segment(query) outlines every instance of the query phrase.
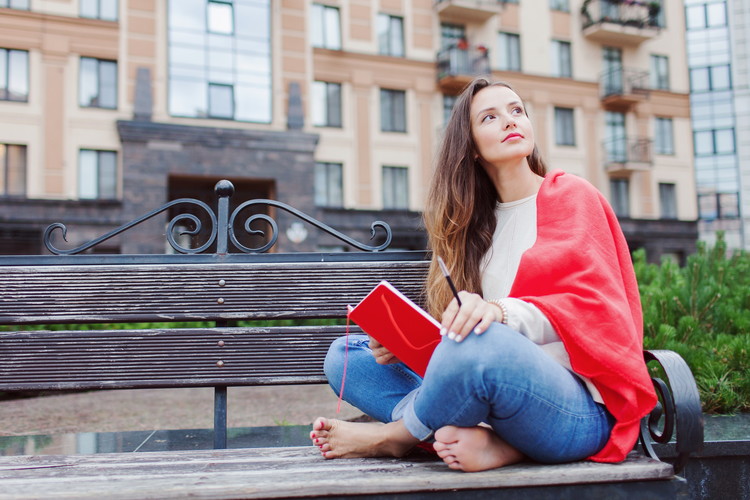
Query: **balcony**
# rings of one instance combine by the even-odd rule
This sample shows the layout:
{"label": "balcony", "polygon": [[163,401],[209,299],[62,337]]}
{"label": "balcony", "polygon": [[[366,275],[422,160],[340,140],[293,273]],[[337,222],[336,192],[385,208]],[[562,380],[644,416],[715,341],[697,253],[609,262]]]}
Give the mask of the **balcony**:
{"label": "balcony", "polygon": [[600,78],[600,97],[605,107],[617,110],[625,110],[631,106],[648,98],[650,92],[649,77],[649,73],[646,71],[616,67],[603,73]]}
{"label": "balcony", "polygon": [[603,143],[606,170],[610,173],[642,171],[651,169],[653,163],[652,148],[652,140],[647,138],[634,138],[622,137],[606,141]]}
{"label": "balcony", "polygon": [[435,10],[441,21],[448,21],[460,23],[470,23],[483,22],[490,18],[494,15],[498,14],[500,7],[504,2],[503,0],[436,0],[434,6]]}
{"label": "balcony", "polygon": [[477,76],[491,74],[488,49],[481,45],[470,47],[463,44],[456,44],[439,51],[437,57],[437,75],[438,85],[442,93],[450,95],[458,94],[461,90]]}
{"label": "balcony", "polygon": [[583,23],[583,35],[593,41],[606,44],[625,45],[637,45],[658,36],[660,31],[659,14],[661,7],[659,2],[653,1],[621,0],[585,0],[581,8]]}

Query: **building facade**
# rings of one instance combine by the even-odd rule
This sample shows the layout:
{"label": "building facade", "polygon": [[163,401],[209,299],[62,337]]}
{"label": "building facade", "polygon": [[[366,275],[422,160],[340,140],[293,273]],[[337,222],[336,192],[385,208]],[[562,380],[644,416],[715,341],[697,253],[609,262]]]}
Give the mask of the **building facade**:
{"label": "building facade", "polygon": [[[235,183],[234,205],[254,197],[283,201],[366,243],[372,220],[385,219],[394,229],[393,248],[425,248],[419,213],[423,209],[436,150],[456,95],[474,76],[485,74],[512,84],[526,101],[540,148],[549,165],[585,177],[607,196],[618,214],[631,247],[645,247],[651,261],[670,254],[682,260],[695,247],[697,212],[692,140],[684,7],[680,2],[630,2],[610,0],[319,0],[5,0],[0,6],[0,114],[1,182],[0,197],[0,253],[40,253],[42,232],[49,223],[59,221],[68,225],[67,244],[56,232],[56,245],[68,248],[89,241],[172,200],[196,198],[213,205],[212,186],[224,177]],[[127,233],[96,246],[94,251],[133,253],[164,252],[169,221],[182,210],[175,206]],[[283,210],[252,207],[243,216],[264,212],[278,218],[280,251],[347,249],[340,241],[299,224]],[[184,209],[209,226],[201,208],[193,204]],[[264,237],[245,235],[244,245],[252,246]]]}
{"label": "building facade", "polygon": [[748,238],[750,227],[750,72],[748,68],[750,53],[750,2],[746,0],[686,0],[686,17],[688,60],[691,88],[691,103],[695,150],[695,163],[699,211],[699,230],[701,239],[712,242],[718,231],[724,231],[728,247],[750,249]]}

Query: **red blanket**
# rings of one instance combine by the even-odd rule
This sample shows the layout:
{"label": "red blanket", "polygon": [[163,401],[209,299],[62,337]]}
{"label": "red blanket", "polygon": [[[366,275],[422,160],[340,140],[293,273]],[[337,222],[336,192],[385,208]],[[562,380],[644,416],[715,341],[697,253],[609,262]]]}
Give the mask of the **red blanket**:
{"label": "red blanket", "polygon": [[639,293],[628,247],[614,212],[604,197],[588,182],[576,176],[557,170],[546,175],[537,197],[537,239],[533,247],[524,253],[510,295],[534,304],[546,315],[564,343],[575,372],[590,379],[600,392],[606,406],[616,420],[609,441],[601,451],[589,458],[601,462],[621,462],[637,440],[640,419],[654,407],[656,398],[642,355],[643,324]]}

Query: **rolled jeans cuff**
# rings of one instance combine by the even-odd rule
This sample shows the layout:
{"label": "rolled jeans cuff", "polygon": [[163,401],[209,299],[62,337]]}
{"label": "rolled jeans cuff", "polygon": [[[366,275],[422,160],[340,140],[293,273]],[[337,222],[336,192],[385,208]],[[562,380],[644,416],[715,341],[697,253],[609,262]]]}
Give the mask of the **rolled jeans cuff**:
{"label": "rolled jeans cuff", "polygon": [[433,437],[434,431],[423,424],[416,415],[414,408],[414,403],[416,394],[414,390],[407,397],[408,399],[403,408],[403,421],[406,428],[413,436],[421,441],[425,441],[430,439]]}

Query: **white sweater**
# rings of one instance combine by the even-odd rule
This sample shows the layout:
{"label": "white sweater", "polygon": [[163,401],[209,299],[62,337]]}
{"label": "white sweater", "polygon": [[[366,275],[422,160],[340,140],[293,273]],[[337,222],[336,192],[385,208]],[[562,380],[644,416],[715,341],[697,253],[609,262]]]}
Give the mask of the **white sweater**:
{"label": "white sweater", "polygon": [[[494,232],[492,246],[483,259],[482,268],[482,292],[485,300],[497,299],[501,298],[508,311],[507,323],[510,328],[519,332],[541,347],[549,356],[572,372],[569,356],[560,338],[545,315],[534,305],[519,299],[508,297],[523,253],[534,245],[536,238],[536,194],[529,197],[514,202],[498,203],[496,210],[497,225]],[[600,393],[587,378],[577,375],[584,381],[596,402],[603,403]]]}

